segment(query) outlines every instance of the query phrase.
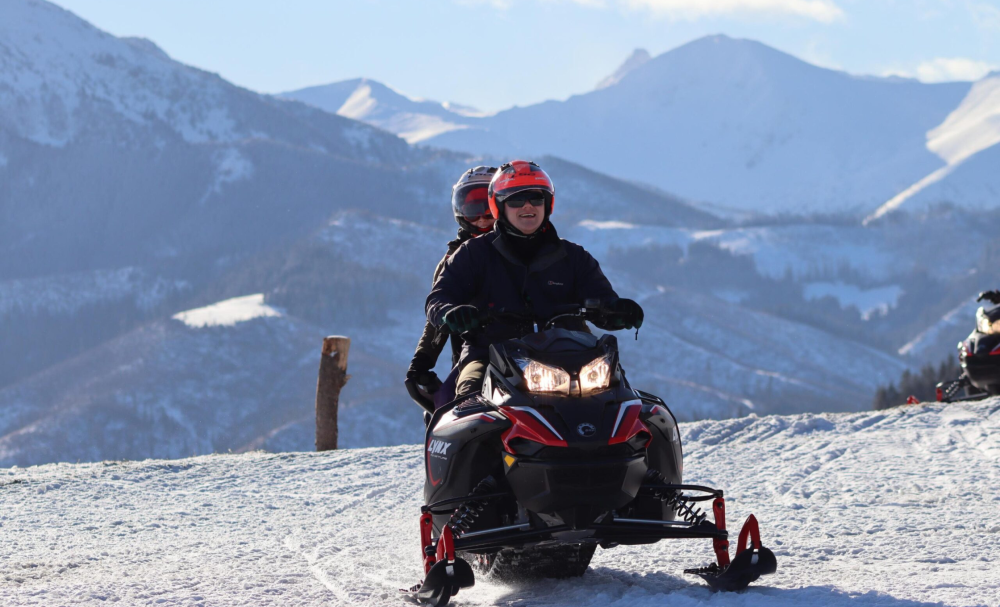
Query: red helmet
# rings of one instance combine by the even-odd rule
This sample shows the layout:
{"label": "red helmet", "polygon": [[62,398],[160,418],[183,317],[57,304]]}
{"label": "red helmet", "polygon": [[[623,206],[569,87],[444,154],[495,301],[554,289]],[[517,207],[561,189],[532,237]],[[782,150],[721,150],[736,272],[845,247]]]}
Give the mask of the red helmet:
{"label": "red helmet", "polygon": [[453,211],[457,222],[465,229],[473,234],[485,232],[472,223],[484,217],[490,217],[491,211],[487,200],[488,196],[487,190],[494,174],[498,170],[494,167],[478,166],[466,171],[453,187],[452,202]]}
{"label": "red helmet", "polygon": [[540,191],[544,194],[546,201],[546,216],[551,215],[554,205],[554,187],[551,178],[536,163],[522,160],[515,160],[501,166],[494,175],[489,185],[488,196],[490,211],[495,219],[499,219],[504,200],[514,194],[525,191],[534,190]]}

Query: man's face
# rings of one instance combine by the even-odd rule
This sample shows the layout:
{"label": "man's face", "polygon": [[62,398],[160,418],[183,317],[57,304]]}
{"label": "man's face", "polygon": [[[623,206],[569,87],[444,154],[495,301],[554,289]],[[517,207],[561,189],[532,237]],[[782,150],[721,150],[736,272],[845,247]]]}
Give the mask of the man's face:
{"label": "man's face", "polygon": [[[544,198],[541,192],[528,191],[516,194],[506,201],[504,207],[505,216],[510,224],[524,234],[531,234],[538,230],[544,221]],[[518,207],[514,206],[524,202],[523,206]],[[533,202],[539,203],[537,207]]]}

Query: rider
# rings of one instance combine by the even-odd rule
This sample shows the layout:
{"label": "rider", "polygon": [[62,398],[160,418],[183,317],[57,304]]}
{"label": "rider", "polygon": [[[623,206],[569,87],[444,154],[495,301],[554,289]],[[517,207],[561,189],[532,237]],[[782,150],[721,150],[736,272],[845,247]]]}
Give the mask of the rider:
{"label": "rider", "polygon": [[[453,186],[451,202],[455,220],[459,225],[457,238],[448,243],[448,251],[436,267],[433,280],[437,280],[450,256],[465,242],[474,237],[489,232],[493,227],[495,220],[488,203],[488,187],[497,169],[495,167],[477,166],[466,171]],[[446,334],[427,321],[406,375],[429,393],[436,393],[442,384],[433,370],[448,338]],[[452,352],[452,366],[457,365],[463,343],[461,337],[456,334],[451,336]]]}
{"label": "rider", "polygon": [[[642,325],[643,311],[636,302],[618,297],[596,260],[581,246],[559,238],[550,218],[554,203],[554,187],[549,177],[536,163],[516,160],[499,167],[489,186],[489,208],[497,223],[490,234],[466,242],[449,258],[427,299],[425,307],[428,321],[436,327],[446,327],[451,334],[460,334],[480,328],[482,313],[488,310],[515,313],[540,319],[550,318],[567,306],[598,298],[611,312],[596,325],[604,329],[638,328]],[[460,360],[462,369],[457,381],[456,397],[480,390],[488,358],[489,345],[522,336],[532,328],[523,322],[499,319],[466,336]],[[586,324],[577,319],[562,323],[568,328],[586,331]]]}

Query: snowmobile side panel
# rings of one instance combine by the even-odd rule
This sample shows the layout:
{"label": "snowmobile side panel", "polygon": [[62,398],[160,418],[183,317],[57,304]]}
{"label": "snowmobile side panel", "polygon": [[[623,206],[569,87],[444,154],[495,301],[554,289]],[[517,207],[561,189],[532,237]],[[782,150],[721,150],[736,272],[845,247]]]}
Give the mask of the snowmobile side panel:
{"label": "snowmobile side panel", "polygon": [[424,502],[428,504],[446,499],[465,496],[484,478],[491,475],[501,479],[503,466],[500,435],[510,427],[511,422],[494,411],[492,406],[478,408],[474,402],[455,407],[446,413],[435,414],[426,437],[425,448],[425,473]]}

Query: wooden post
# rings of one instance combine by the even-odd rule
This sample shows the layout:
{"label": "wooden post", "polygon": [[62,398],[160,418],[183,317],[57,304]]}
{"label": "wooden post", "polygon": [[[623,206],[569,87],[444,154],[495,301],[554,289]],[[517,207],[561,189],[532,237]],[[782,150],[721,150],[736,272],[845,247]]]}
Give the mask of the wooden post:
{"label": "wooden post", "polygon": [[340,391],[350,378],[346,373],[350,343],[350,338],[342,336],[332,336],[324,338],[320,363],[316,399],[316,451],[336,450],[338,439],[338,426],[337,422]]}

